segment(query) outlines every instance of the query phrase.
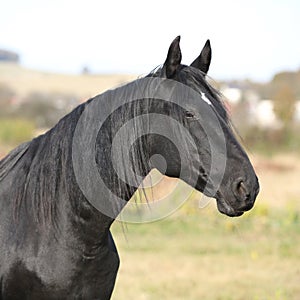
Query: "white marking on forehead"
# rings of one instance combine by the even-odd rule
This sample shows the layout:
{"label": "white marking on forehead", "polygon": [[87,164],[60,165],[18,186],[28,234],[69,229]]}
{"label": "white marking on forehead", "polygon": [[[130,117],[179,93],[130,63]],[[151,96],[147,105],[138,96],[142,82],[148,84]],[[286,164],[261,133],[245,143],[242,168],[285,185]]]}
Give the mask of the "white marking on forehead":
{"label": "white marking on forehead", "polygon": [[212,105],[211,101],[207,98],[205,93],[203,92],[201,92],[201,96],[204,102],[205,101],[208,105]]}

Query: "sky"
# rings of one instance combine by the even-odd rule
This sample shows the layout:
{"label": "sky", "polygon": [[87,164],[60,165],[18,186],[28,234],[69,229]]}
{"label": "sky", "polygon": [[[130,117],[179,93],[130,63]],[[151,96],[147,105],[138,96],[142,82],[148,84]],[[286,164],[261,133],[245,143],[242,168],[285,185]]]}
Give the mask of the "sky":
{"label": "sky", "polygon": [[187,0],[183,1],[153,0],[149,1],[135,0],[88,0],[82,1],[72,0],[0,0],[0,47],[20,53],[22,65],[34,69],[54,72],[79,74],[85,65],[94,73],[128,73],[140,75],[146,74],[159,65],[163,64],[170,44],[177,35],[181,36],[182,63],[189,64],[198,56],[206,40],[210,38],[213,54],[209,75],[217,80],[248,79],[259,81],[269,81],[276,72],[287,70],[298,70],[300,66],[300,0],[263,0],[239,1],[235,0],[219,1],[215,0],[197,1]]}

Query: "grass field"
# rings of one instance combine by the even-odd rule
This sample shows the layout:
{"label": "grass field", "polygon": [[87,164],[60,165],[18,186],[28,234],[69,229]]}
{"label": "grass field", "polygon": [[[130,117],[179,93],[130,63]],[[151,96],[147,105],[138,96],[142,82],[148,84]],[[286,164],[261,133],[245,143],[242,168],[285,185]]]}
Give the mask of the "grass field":
{"label": "grass field", "polygon": [[[213,199],[201,210],[198,205],[201,194],[194,191],[184,205],[172,215],[160,221],[143,224],[122,224],[116,221],[112,229],[121,259],[120,269],[112,299],[116,300],[139,299],[157,299],[258,300],[300,300],[300,195],[299,191],[300,167],[300,160],[298,156],[286,154],[269,158],[256,155],[252,158],[260,180],[261,190],[254,209],[239,218],[230,218],[220,214],[217,210]],[[154,195],[162,197],[176,185],[176,180],[165,178],[153,191]]]}
{"label": "grass field", "polygon": [[299,215],[294,215],[288,210],[282,211],[259,209],[240,219],[229,219],[220,215],[211,208],[207,208],[197,213],[187,214],[180,212],[168,219],[150,224],[138,225],[128,225],[124,233],[120,225],[115,224],[113,230],[120,254],[121,264],[113,299],[233,299],[299,299],[300,292],[299,279],[300,281]]}
{"label": "grass field", "polygon": [[[295,300],[300,299],[300,195],[299,190],[300,168],[300,158],[294,155],[281,155],[270,158],[255,156],[253,160],[261,183],[261,191],[254,209],[241,217],[232,219],[218,213],[213,200],[203,209],[197,208],[200,193],[194,193],[184,206],[173,215],[161,221],[147,224],[114,224],[113,231],[121,259],[121,264],[113,299],[224,299],[259,300],[288,299]],[[172,179],[169,185],[175,184]]]}

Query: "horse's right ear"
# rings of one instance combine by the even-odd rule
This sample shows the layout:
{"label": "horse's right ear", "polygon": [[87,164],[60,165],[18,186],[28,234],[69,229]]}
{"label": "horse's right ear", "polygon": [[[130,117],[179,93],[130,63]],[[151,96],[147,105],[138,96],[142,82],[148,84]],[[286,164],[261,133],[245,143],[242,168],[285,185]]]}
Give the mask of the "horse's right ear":
{"label": "horse's right ear", "polygon": [[172,78],[174,77],[179,66],[181,62],[182,56],[179,43],[180,43],[180,36],[177,36],[171,44],[169,48],[166,60],[163,66],[163,70],[167,78]]}
{"label": "horse's right ear", "polygon": [[207,40],[200,54],[194,61],[191,65],[191,66],[199,69],[205,74],[208,72],[211,61],[212,52],[210,42],[211,41]]}

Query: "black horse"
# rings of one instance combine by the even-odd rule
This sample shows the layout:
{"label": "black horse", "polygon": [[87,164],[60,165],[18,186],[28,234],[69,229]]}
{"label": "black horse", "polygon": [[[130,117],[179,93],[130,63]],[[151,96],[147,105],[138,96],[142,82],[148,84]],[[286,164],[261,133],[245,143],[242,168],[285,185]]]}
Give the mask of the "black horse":
{"label": "black horse", "polygon": [[219,211],[229,216],[239,216],[253,207],[259,188],[258,181],[248,157],[234,136],[227,113],[216,90],[207,81],[206,74],[209,68],[211,59],[211,48],[208,40],[199,56],[190,66],[181,64],[180,38],[176,37],[170,46],[165,63],[145,77],[96,97],[79,106],[48,132],[18,147],[0,162],[0,278],[1,282],[0,299],[56,299],[110,299],[119,265],[119,258],[110,231],[110,226],[137,189],[143,178],[155,167],[168,176],[180,178],[208,196],[216,198]]}

